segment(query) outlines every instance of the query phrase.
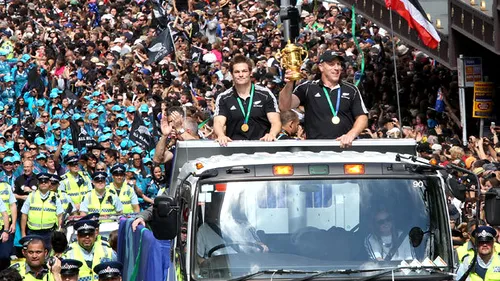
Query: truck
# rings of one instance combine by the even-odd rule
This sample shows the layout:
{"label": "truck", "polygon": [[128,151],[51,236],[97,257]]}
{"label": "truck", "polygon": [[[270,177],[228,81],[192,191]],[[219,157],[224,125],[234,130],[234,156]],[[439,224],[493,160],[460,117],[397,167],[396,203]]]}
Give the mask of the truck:
{"label": "truck", "polygon": [[[448,210],[448,195],[464,199],[467,189],[452,176],[453,172],[469,173],[458,167],[441,167],[417,156],[415,140],[403,139],[355,140],[351,148],[340,148],[339,142],[332,140],[281,141],[269,143],[257,141],[234,141],[223,147],[211,141],[187,141],[178,143],[173,165],[172,182],[166,196],[158,197],[155,201],[151,228],[156,238],[171,240],[171,261],[169,281],[192,280],[198,281],[209,280],[292,279],[296,281],[306,281],[316,279],[345,279],[368,280],[382,279],[427,280],[453,280],[457,263],[453,249]],[[491,222],[498,222],[498,196],[490,196],[487,206]]]}

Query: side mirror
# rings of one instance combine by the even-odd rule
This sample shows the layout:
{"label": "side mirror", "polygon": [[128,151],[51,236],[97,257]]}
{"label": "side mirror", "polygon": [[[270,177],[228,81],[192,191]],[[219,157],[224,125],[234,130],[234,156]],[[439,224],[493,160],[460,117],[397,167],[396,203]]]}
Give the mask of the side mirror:
{"label": "side mirror", "polygon": [[447,181],[450,191],[454,197],[461,201],[465,201],[466,194],[467,188],[466,186],[461,184],[454,178],[449,178]]}
{"label": "side mirror", "polygon": [[416,248],[417,247],[422,243],[424,235],[424,231],[419,227],[413,227],[409,232],[409,236],[412,246]]}
{"label": "side mirror", "polygon": [[161,240],[170,240],[175,238],[178,232],[178,212],[179,208],[172,197],[162,195],[155,198],[152,211],[153,215],[152,219],[150,223],[151,229],[156,239]]}
{"label": "side mirror", "polygon": [[495,226],[499,226],[500,224],[500,188],[492,188],[486,192],[485,197],[485,206],[484,210],[486,215],[486,220],[490,225]]}

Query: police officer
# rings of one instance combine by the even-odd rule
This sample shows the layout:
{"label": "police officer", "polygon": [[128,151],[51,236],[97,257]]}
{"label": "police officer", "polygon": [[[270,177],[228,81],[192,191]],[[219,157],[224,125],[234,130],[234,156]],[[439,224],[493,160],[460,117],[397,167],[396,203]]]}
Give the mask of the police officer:
{"label": "police officer", "polygon": [[61,177],[55,174],[50,174],[50,190],[57,194],[58,198],[61,200],[61,203],[65,212],[69,211],[69,213],[70,213],[77,210],[73,202],[66,192],[61,191],[59,187],[60,185]]}
{"label": "police officer", "polygon": [[63,259],[61,262],[61,277],[63,281],[77,281],[79,278],[79,269],[84,264],[80,261],[72,259]]}
{"label": "police officer", "polygon": [[94,267],[94,272],[98,275],[99,281],[121,281],[122,279],[122,273],[123,265],[119,262],[115,262],[111,261],[113,262],[105,262],[98,265]]}
{"label": "police officer", "polygon": [[68,172],[62,176],[62,180],[60,184],[60,189],[68,194],[71,199],[75,205],[76,209],[79,210],[81,201],[82,201],[84,195],[92,189],[91,182],[89,178],[80,170],[79,163],[79,157],[75,155],[68,157],[65,161],[69,168]]}
{"label": "police officer", "polygon": [[[469,221],[468,220],[467,227],[470,238],[471,239],[462,245],[456,248],[456,252],[458,259],[457,258],[458,263],[462,263],[465,257],[468,256],[473,256],[474,254],[474,249],[475,239],[474,235],[477,222],[481,225],[485,225],[485,222],[482,220],[473,219]],[[495,251],[500,253],[500,244],[496,242],[494,244]]]}
{"label": "police officer", "polygon": [[11,268],[17,269],[25,281],[35,281],[39,280],[56,281],[60,281],[61,279],[60,275],[61,263],[59,259],[53,258],[49,265],[46,258],[48,251],[43,237],[36,235],[30,235],[22,238],[20,242],[23,247],[22,252],[25,258],[25,262],[19,262],[12,265]]}
{"label": "police officer", "polygon": [[1,225],[3,228],[0,239],[0,271],[4,269],[9,267],[10,263],[10,253],[12,249],[12,242],[11,244],[12,238],[9,234],[9,218],[6,207],[2,200],[0,200],[0,211],[2,215]]}
{"label": "police officer", "polygon": [[93,183],[94,189],[90,192],[85,195],[80,207],[80,214],[85,215],[89,213],[98,213],[102,215],[120,214],[123,210],[123,206],[114,189],[110,188],[106,190],[106,185],[107,173],[103,172],[96,172],[93,176]]}
{"label": "police officer", "polygon": [[368,125],[368,112],[365,106],[360,92],[356,86],[350,83],[344,81],[340,81],[344,59],[340,54],[330,50],[323,53],[320,57],[318,66],[321,73],[321,79],[313,81],[308,81],[300,84],[294,89],[294,82],[289,79],[293,76],[291,70],[287,70],[285,76],[286,85],[279,94],[279,102],[280,110],[284,111],[296,108],[300,105],[305,106],[305,128],[307,139],[335,139],[341,142],[341,147],[351,146],[352,142]]}
{"label": "police officer", "polygon": [[50,239],[52,231],[60,228],[62,221],[62,215],[64,211],[61,202],[56,193],[50,191],[50,175],[46,173],[42,173],[38,175],[38,189],[34,192],[30,193],[23,205],[21,211],[22,214],[20,223],[22,238],[28,234],[34,234],[42,236],[45,240],[47,247],[50,251]]}
{"label": "police officer", "polygon": [[[0,198],[2,203],[0,205],[3,205],[7,214],[9,224],[6,225],[3,219],[0,222],[0,228],[3,232],[7,234],[9,238],[6,242],[0,244],[0,270],[7,268],[10,264],[10,253],[12,249],[14,236],[16,230],[17,210],[16,200],[11,187],[9,183],[5,182],[0,179]],[[4,159],[4,166],[5,164],[5,158]],[[8,158],[12,157],[5,157]]]}
{"label": "police officer", "polygon": [[[499,253],[494,250],[494,243],[496,235],[497,234],[495,229],[489,226],[479,226],[474,233],[477,239],[477,261],[474,266],[473,270],[469,273],[468,280],[472,281],[489,280],[500,280],[500,258]],[[457,281],[465,274],[471,263],[474,256],[467,254],[459,268],[457,274]]]}
{"label": "police officer", "polygon": [[117,259],[116,255],[106,242],[97,243],[98,230],[99,223],[95,220],[84,220],[80,219],[74,226],[77,231],[77,241],[71,243],[67,250],[63,255],[63,258],[69,258],[78,260],[83,263],[79,275],[79,280],[93,281],[98,279],[97,275],[94,275],[92,271],[93,266],[106,261],[116,260]]}
{"label": "police officer", "polygon": [[114,190],[118,196],[123,206],[123,214],[137,213],[140,211],[138,199],[137,195],[134,189],[125,182],[125,174],[126,168],[121,164],[117,164],[110,169],[114,181],[108,185],[109,190]]}

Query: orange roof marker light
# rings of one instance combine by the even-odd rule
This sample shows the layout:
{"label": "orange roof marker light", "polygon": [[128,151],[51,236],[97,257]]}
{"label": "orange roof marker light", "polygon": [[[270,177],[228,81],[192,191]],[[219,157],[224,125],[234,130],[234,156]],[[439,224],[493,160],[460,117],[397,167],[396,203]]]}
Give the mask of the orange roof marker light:
{"label": "orange roof marker light", "polygon": [[215,190],[218,192],[226,192],[227,187],[227,183],[218,183],[216,184],[215,185]]}
{"label": "orange roof marker light", "polygon": [[274,165],[273,168],[273,174],[276,176],[290,176],[294,174],[294,167],[291,165]]}
{"label": "orange roof marker light", "polygon": [[362,164],[345,164],[344,167],[344,174],[358,175],[365,174],[365,166]]}
{"label": "orange roof marker light", "polygon": [[201,162],[197,162],[199,163],[196,163],[196,169],[199,170],[205,167],[204,166]]}

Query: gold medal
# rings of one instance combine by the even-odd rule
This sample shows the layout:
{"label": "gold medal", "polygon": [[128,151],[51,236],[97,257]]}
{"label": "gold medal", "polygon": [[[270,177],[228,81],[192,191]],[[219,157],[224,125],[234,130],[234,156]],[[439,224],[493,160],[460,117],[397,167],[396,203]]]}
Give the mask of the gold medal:
{"label": "gold medal", "polygon": [[246,132],[250,129],[249,128],[248,124],[245,124],[241,125],[241,130],[242,132]]}
{"label": "gold medal", "polygon": [[337,116],[333,116],[331,120],[334,125],[335,123],[335,125],[340,123],[340,118]]}

